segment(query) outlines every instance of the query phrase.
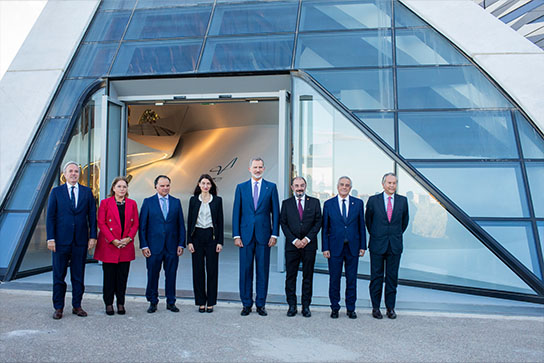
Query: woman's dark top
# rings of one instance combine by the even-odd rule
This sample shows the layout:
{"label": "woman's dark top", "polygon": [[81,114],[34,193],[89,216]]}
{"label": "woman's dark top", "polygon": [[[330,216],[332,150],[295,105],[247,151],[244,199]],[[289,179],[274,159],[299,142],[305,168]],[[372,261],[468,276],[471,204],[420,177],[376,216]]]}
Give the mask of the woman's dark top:
{"label": "woman's dark top", "polygon": [[[221,196],[213,196],[213,198],[209,205],[212,218],[213,228],[213,239],[215,243],[223,245],[224,231],[224,220],[222,202]],[[198,197],[192,196],[189,203],[189,210],[187,222],[188,226],[187,231],[187,243],[193,243],[193,234],[195,229],[201,202]]]}
{"label": "woman's dark top", "polygon": [[123,202],[117,202],[116,201],[119,214],[121,226],[121,234],[122,236],[124,232],[125,216],[125,203]]}

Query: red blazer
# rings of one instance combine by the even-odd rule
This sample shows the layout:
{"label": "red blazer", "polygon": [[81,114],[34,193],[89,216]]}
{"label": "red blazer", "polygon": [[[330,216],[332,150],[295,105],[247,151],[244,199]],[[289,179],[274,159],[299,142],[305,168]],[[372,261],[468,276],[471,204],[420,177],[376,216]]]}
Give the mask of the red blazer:
{"label": "red blazer", "polygon": [[116,239],[120,240],[127,237],[134,239],[137,233],[139,225],[137,205],[134,200],[125,198],[125,221],[124,232],[121,236],[121,227],[119,214],[117,205],[114,197],[103,199],[99,206],[97,222],[99,230],[97,245],[95,251],[94,258],[103,262],[112,263],[127,262],[135,259],[135,249],[133,240],[125,248],[117,248],[110,242]]}

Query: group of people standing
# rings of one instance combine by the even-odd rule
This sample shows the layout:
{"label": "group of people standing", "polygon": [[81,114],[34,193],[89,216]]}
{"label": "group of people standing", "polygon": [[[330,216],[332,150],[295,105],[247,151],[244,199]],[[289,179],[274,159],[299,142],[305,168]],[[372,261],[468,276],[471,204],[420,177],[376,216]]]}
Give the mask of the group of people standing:
{"label": "group of people standing", "polygon": [[[96,218],[96,205],[90,189],[79,184],[79,165],[68,161],[63,170],[67,183],[52,189],[47,210],[47,244],[53,255],[53,289],[54,319],[62,319],[66,288],[65,278],[69,265],[71,274],[73,315],[87,316],[81,305],[84,288],[84,269],[87,252],[96,247],[94,258],[103,262],[103,296],[106,314],[114,315],[114,297],[118,314],[125,314],[125,295],[130,264],[135,258],[134,238],[139,231],[141,253],[146,258],[147,274],[146,298],[149,302],[148,313],[156,313],[159,300],[158,287],[161,268],[165,271],[166,309],[178,313],[176,303],[176,278],[179,259],[186,247],[191,252],[195,303],[201,313],[212,313],[217,301],[218,279],[218,257],[224,242],[224,222],[222,201],[212,176],[201,174],[190,201],[186,229],[180,200],[170,195],[170,178],[161,174],[153,181],[156,193],[144,200],[139,215],[136,202],[128,197],[128,180],[118,176],[112,183],[109,197],[101,201]],[[343,268],[346,276],[345,302],[348,318],[356,319],[357,277],[358,260],[366,252],[366,228],[370,235],[369,243],[371,267],[370,293],[374,318],[381,319],[380,306],[385,272],[385,302],[388,318],[397,318],[394,310],[403,233],[408,226],[408,204],[406,198],[396,194],[397,176],[388,172],[381,181],[385,192],[369,197],[365,214],[363,200],[349,195],[353,184],[348,176],[340,177],[337,184],[338,195],[326,201],[322,212],[319,200],[306,195],[306,180],[298,175],[291,182],[293,196],[283,201],[280,209],[276,184],[263,179],[265,168],[263,158],[253,158],[249,164],[250,179],[236,186],[232,219],[232,234],[235,246],[239,247],[239,286],[243,317],[249,315],[254,304],[259,315],[264,316],[268,314],[265,308],[269,281],[270,250],[277,242],[280,226],[286,238],[285,254],[286,266],[285,294],[289,307],[286,315],[293,318],[297,313],[296,281],[300,263],[303,273],[301,310],[303,317],[310,317],[314,268],[318,245],[317,236],[321,229],[323,256],[328,260],[331,318],[339,318],[340,285]],[[254,300],[253,287],[254,270],[256,292]]]}

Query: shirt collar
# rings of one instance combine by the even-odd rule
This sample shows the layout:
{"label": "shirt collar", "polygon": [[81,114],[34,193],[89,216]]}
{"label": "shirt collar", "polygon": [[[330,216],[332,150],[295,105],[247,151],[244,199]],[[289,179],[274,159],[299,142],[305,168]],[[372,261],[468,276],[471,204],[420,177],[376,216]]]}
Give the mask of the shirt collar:
{"label": "shirt collar", "polygon": [[341,203],[343,199],[346,199],[346,201],[349,201],[349,194],[344,198],[342,198],[338,193],[337,197],[339,202]]}
{"label": "shirt collar", "polygon": [[[78,191],[79,185],[79,183],[75,183],[77,184],[73,185],[75,187],[74,191]],[[72,186],[72,185],[71,185],[68,183],[66,183],[67,188],[70,192]]]}
{"label": "shirt collar", "polygon": [[[384,200],[387,201],[389,196],[384,190],[383,194]],[[392,202],[394,199],[395,194],[392,194],[391,197]]]}
{"label": "shirt collar", "polygon": [[158,198],[160,199],[161,198],[165,198],[167,201],[169,198],[169,194],[167,194],[167,195],[163,197],[158,193],[157,194]]}
{"label": "shirt collar", "polygon": [[302,198],[301,196],[300,198],[295,195],[296,196],[294,196],[297,201],[299,200],[297,199],[302,199],[304,201],[306,197],[306,194],[303,194]]}
{"label": "shirt collar", "polygon": [[[204,202],[202,200],[202,194],[199,194],[198,198],[200,202],[201,201],[203,204]],[[213,196],[214,195],[210,194],[210,201],[209,199],[208,203],[211,203],[212,199],[213,201]]]}

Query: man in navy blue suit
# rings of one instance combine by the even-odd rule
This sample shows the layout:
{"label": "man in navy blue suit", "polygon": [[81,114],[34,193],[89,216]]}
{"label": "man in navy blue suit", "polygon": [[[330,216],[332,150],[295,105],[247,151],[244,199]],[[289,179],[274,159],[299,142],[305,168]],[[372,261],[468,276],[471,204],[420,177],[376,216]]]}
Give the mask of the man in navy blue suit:
{"label": "man in navy blue suit", "polygon": [[234,200],[232,223],[234,244],[240,248],[240,271],[239,284],[241,300],[243,305],[241,315],[246,316],[251,313],[253,302],[253,272],[254,260],[256,265],[256,296],[255,303],[259,316],[267,316],[265,307],[269,278],[270,248],[276,244],[279,233],[279,217],[280,213],[278,194],[276,185],[262,178],[265,168],[263,158],[255,158],[250,160],[249,169],[252,179],[237,185]]}
{"label": "man in navy blue suit", "polygon": [[145,199],[141,208],[139,223],[139,235],[141,252],[146,257],[147,275],[146,297],[150,304],[147,313],[156,313],[159,300],[158,295],[158,288],[161,266],[165,272],[165,288],[167,309],[173,312],[179,312],[179,308],[175,305],[176,299],[176,281],[179,258],[184,252],[186,235],[182,208],[180,200],[170,195],[170,178],[165,175],[159,175],[154,182],[157,194]]}
{"label": "man in navy blue suit", "polygon": [[364,256],[366,248],[366,240],[364,214],[364,204],[362,200],[349,195],[352,187],[351,179],[346,176],[341,176],[337,184],[338,195],[326,201],[323,208],[322,239],[322,248],[324,257],[328,259],[330,281],[329,282],[329,296],[331,304],[331,318],[335,319],[339,317],[340,286],[342,269],[345,265],[346,288],[345,297],[347,316],[352,319],[356,319],[355,305],[357,297],[357,280],[358,258]]}
{"label": "man in navy blue suit", "polygon": [[385,268],[385,301],[387,318],[395,319],[397,315],[394,310],[395,306],[398,280],[398,273],[403,245],[403,234],[408,225],[409,217],[407,198],[396,193],[397,185],[397,176],[393,173],[386,173],[382,179],[384,192],[370,197],[367,204],[366,215],[366,223],[370,236],[369,244],[371,268],[371,279],[369,287],[373,310],[371,315],[378,320],[383,318],[380,309],[382,294]]}
{"label": "man in navy blue suit", "polygon": [[97,235],[96,220],[96,202],[93,196],[91,189],[79,184],[80,168],[76,162],[71,161],[65,164],[63,171],[66,183],[52,189],[48,202],[46,222],[47,238],[47,248],[52,251],[53,281],[53,303],[55,310],[53,318],[58,320],[62,318],[65,301],[65,295],[67,286],[65,280],[68,266],[70,266],[70,271],[72,290],[72,313],[81,317],[88,316],[81,306],[81,302],[84,291],[84,277],[87,252],[95,247]]}

